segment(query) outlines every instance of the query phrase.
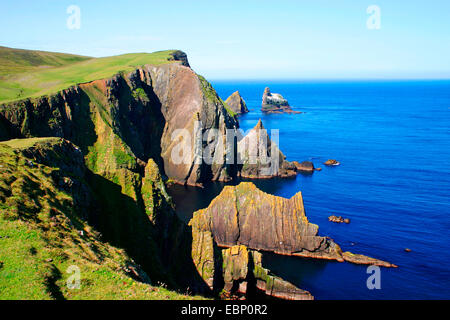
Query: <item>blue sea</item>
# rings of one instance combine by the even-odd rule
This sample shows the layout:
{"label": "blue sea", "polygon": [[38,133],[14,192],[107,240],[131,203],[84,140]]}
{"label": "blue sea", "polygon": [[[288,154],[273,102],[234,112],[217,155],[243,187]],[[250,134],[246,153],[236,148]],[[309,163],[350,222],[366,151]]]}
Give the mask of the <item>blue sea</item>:
{"label": "blue sea", "polygon": [[[290,161],[310,160],[323,169],[310,175],[299,175],[295,178],[253,181],[259,188],[269,193],[284,197],[291,197],[300,190],[303,194],[306,213],[310,221],[319,225],[319,234],[333,238],[344,250],[367,255],[397,264],[397,269],[381,268],[381,289],[368,290],[366,283],[369,275],[366,266],[266,254],[263,262],[265,267],[301,288],[308,290],[318,299],[450,299],[450,81],[213,81],[213,86],[224,100],[234,91],[239,90],[251,112],[239,118],[241,127],[244,131],[254,127],[260,118],[267,129],[280,129],[280,148]],[[178,214],[187,222],[193,211],[206,206],[222,189],[223,184],[212,183],[204,189],[177,186],[170,190],[177,206]],[[266,86],[283,95],[295,110],[305,112],[301,114],[263,114],[260,110],[262,94]],[[327,218],[332,214],[350,218],[351,224],[337,224],[329,222]],[[328,168],[322,164],[328,159],[337,159],[342,165]]]}

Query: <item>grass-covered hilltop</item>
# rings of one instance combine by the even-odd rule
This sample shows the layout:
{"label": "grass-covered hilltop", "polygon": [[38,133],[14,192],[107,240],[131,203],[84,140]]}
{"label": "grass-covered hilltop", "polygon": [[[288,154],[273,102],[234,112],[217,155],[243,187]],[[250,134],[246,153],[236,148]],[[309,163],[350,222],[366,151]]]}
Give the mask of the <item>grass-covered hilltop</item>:
{"label": "grass-covered hilltop", "polygon": [[[193,135],[195,124],[200,121],[204,130],[215,129],[224,136],[227,130],[239,130],[237,115],[218,95],[210,83],[190,68],[186,54],[178,50],[123,55],[103,58],[94,58],[65,54],[0,47],[0,299],[179,299],[270,296],[285,299],[313,299],[311,294],[272,274],[262,263],[263,251],[326,259],[356,263],[395,266],[383,261],[341,251],[339,246],[316,235],[318,226],[308,224],[300,194],[290,200],[269,196],[247,183],[236,189],[226,188],[207,209],[196,212],[188,226],[177,217],[174,204],[166,189],[167,182],[198,186],[210,181],[230,181],[239,177],[259,178],[288,177],[296,174],[296,166],[285,159],[278,147],[279,163],[247,164],[248,153],[269,153],[267,146],[255,145],[253,149],[241,149],[242,143],[264,134],[261,120],[249,134],[236,142],[237,153],[244,159],[243,165],[226,162],[226,154],[221,152],[222,138],[203,141],[204,158],[215,159],[213,163],[196,160],[194,147],[183,153],[182,162],[174,162],[171,155],[189,142],[183,139],[183,128]],[[280,217],[287,207],[292,214],[284,220],[285,227],[280,229]],[[280,238],[263,239],[265,230],[270,230]],[[73,288],[75,270],[79,272],[79,287]]]}
{"label": "grass-covered hilltop", "polygon": [[176,56],[177,50],[172,50],[150,53],[137,53],[101,58],[94,58],[68,54],[7,48],[0,46],[0,103],[50,94],[77,84],[110,77],[120,72],[128,72],[138,67],[146,64],[159,65],[167,63]]}

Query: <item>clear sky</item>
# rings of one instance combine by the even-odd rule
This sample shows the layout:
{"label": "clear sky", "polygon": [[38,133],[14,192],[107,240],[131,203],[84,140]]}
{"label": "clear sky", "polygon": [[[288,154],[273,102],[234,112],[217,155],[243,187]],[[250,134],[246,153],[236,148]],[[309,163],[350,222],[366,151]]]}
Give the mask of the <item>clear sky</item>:
{"label": "clear sky", "polygon": [[[21,48],[74,53],[92,56],[105,56],[133,52],[149,52],[166,49],[181,49],[187,53],[192,67],[199,73],[210,79],[232,78],[236,79],[317,78],[450,78],[450,0],[283,0],[279,1],[251,0],[229,0],[225,1],[203,0],[122,1],[82,0],[46,0],[32,1],[16,0],[12,1],[2,1],[0,15],[0,45]],[[80,29],[69,29],[66,22],[70,15],[66,12],[69,5],[77,5],[81,11]],[[373,15],[366,12],[369,5],[377,5],[380,10],[380,29],[368,29],[367,20]]]}

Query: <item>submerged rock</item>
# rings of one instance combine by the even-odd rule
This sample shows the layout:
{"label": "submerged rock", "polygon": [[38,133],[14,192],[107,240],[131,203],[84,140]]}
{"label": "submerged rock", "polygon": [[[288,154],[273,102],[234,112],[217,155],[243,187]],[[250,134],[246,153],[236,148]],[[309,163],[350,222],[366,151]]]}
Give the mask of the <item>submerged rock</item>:
{"label": "submerged rock", "polygon": [[241,96],[238,90],[231,95],[229,96],[225,102],[231,109],[234,112],[238,114],[248,113],[249,111],[246,104],[244,100]]}
{"label": "submerged rock", "polygon": [[269,251],[279,254],[322,259],[335,260],[340,262],[347,261],[360,264],[371,264],[389,267],[395,266],[387,262],[359,255],[343,254],[341,247],[328,237],[317,236],[318,226],[309,222],[305,214],[301,192],[289,199],[275,196],[262,192],[253,183],[243,182],[236,186],[226,186],[219,196],[215,198],[207,208],[195,212],[190,222],[193,229],[211,233],[218,246],[229,247],[242,244],[251,249]]}

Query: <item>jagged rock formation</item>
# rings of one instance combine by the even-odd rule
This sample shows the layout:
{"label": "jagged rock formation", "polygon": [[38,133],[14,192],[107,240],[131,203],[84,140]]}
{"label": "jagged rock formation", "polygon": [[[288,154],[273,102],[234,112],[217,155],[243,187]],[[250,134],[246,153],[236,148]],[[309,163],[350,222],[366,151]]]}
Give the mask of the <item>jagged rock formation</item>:
{"label": "jagged rock formation", "polygon": [[[153,78],[153,88],[161,103],[161,108],[166,124],[161,140],[161,153],[164,160],[164,169],[166,174],[175,181],[192,185],[196,185],[209,180],[227,181],[231,179],[232,172],[226,167],[226,153],[222,143],[222,139],[208,139],[201,144],[204,150],[209,150],[209,154],[203,155],[214,159],[213,164],[206,164],[195,152],[194,141],[196,141],[195,128],[196,121],[200,121],[202,126],[202,133],[211,129],[217,129],[222,136],[226,136],[226,129],[238,129],[238,122],[226,109],[223,102],[209,83],[202,77],[197,75],[190,69],[174,65],[168,65],[160,67],[151,67]],[[172,155],[182,149],[191,151],[182,153],[182,160],[175,163]],[[178,129],[186,129],[189,134],[188,138]]]}
{"label": "jagged rock formation", "polygon": [[180,61],[182,65],[190,68],[189,61],[188,63],[188,58],[186,53],[180,50],[177,50],[171,53],[171,58],[169,58],[169,61]]}
{"label": "jagged rock formation", "polygon": [[255,127],[244,137],[239,141],[237,147],[239,168],[238,169],[238,176],[246,178],[260,178],[283,177],[296,176],[296,169],[293,164],[285,160],[286,158],[275,143],[271,141],[267,131],[264,127],[260,119]]}
{"label": "jagged rock formation", "polygon": [[213,291],[219,292],[223,289],[227,294],[238,295],[244,295],[251,297],[260,292],[273,297],[290,300],[309,300],[313,299],[312,295],[308,292],[298,288],[286,281],[276,276],[272,275],[268,269],[263,268],[262,263],[262,254],[253,250],[249,250],[245,245],[238,245],[222,250],[218,248],[212,236],[211,232],[198,229],[196,225],[192,225],[192,235],[193,239],[192,248],[192,258],[199,273]]}
{"label": "jagged rock formation", "polygon": [[231,110],[237,114],[241,114],[248,113],[249,111],[246,104],[244,100],[241,96],[238,90],[231,95],[229,96],[225,102],[228,105]]}
{"label": "jagged rock formation", "polygon": [[270,195],[260,191],[253,183],[243,182],[237,186],[226,186],[218,197],[213,200],[208,208],[195,212],[190,222],[193,229],[203,232],[209,232],[219,246],[229,247],[242,244],[251,249],[270,251],[280,254],[322,259],[335,260],[341,262],[346,261],[364,264],[372,264],[389,267],[395,266],[387,262],[359,255],[353,255],[349,253],[343,253],[339,245],[329,238],[318,236],[318,226],[309,222],[305,214],[302,196],[300,192],[290,199]]}
{"label": "jagged rock formation", "polygon": [[270,88],[266,87],[263,94],[262,103],[262,109],[260,109],[264,112],[271,113],[301,113],[292,110],[287,100],[283,98],[284,97],[280,94],[276,93],[271,93]]}
{"label": "jagged rock formation", "polygon": [[288,300],[312,300],[313,296],[307,291],[300,289],[288,282],[278,277],[271,274],[270,271],[262,266],[262,253],[254,250],[249,250],[245,245],[240,245],[222,250],[223,264],[224,289],[231,293],[235,290],[242,294],[250,294],[256,289],[272,297]]}
{"label": "jagged rock formation", "polygon": [[[177,182],[195,185],[212,180],[228,181],[231,177],[224,160],[212,164],[207,164],[196,156],[194,146],[194,126],[197,121],[201,121],[203,130],[216,128],[225,136],[225,129],[234,129],[238,127],[237,121],[225,108],[223,103],[209,83],[190,69],[177,63],[158,66],[145,66],[127,74],[119,74],[111,78],[78,85],[49,96],[24,100],[0,106],[0,139],[54,136],[63,137],[80,146],[88,161],[97,172],[114,170],[118,167],[125,167],[135,172],[141,170],[148,158],[153,158],[168,177]],[[220,144],[220,138],[204,142],[201,146],[208,149],[212,157],[225,159],[225,152],[216,152]],[[117,165],[105,161],[104,153],[112,153],[119,156],[121,163]],[[181,163],[174,163],[172,154],[183,149]],[[188,136],[184,135],[179,129],[187,129]]]}
{"label": "jagged rock formation", "polygon": [[344,223],[348,224],[350,223],[350,219],[348,218],[343,218],[342,216],[338,216],[332,215],[328,217],[328,219],[330,222],[339,223]]}

